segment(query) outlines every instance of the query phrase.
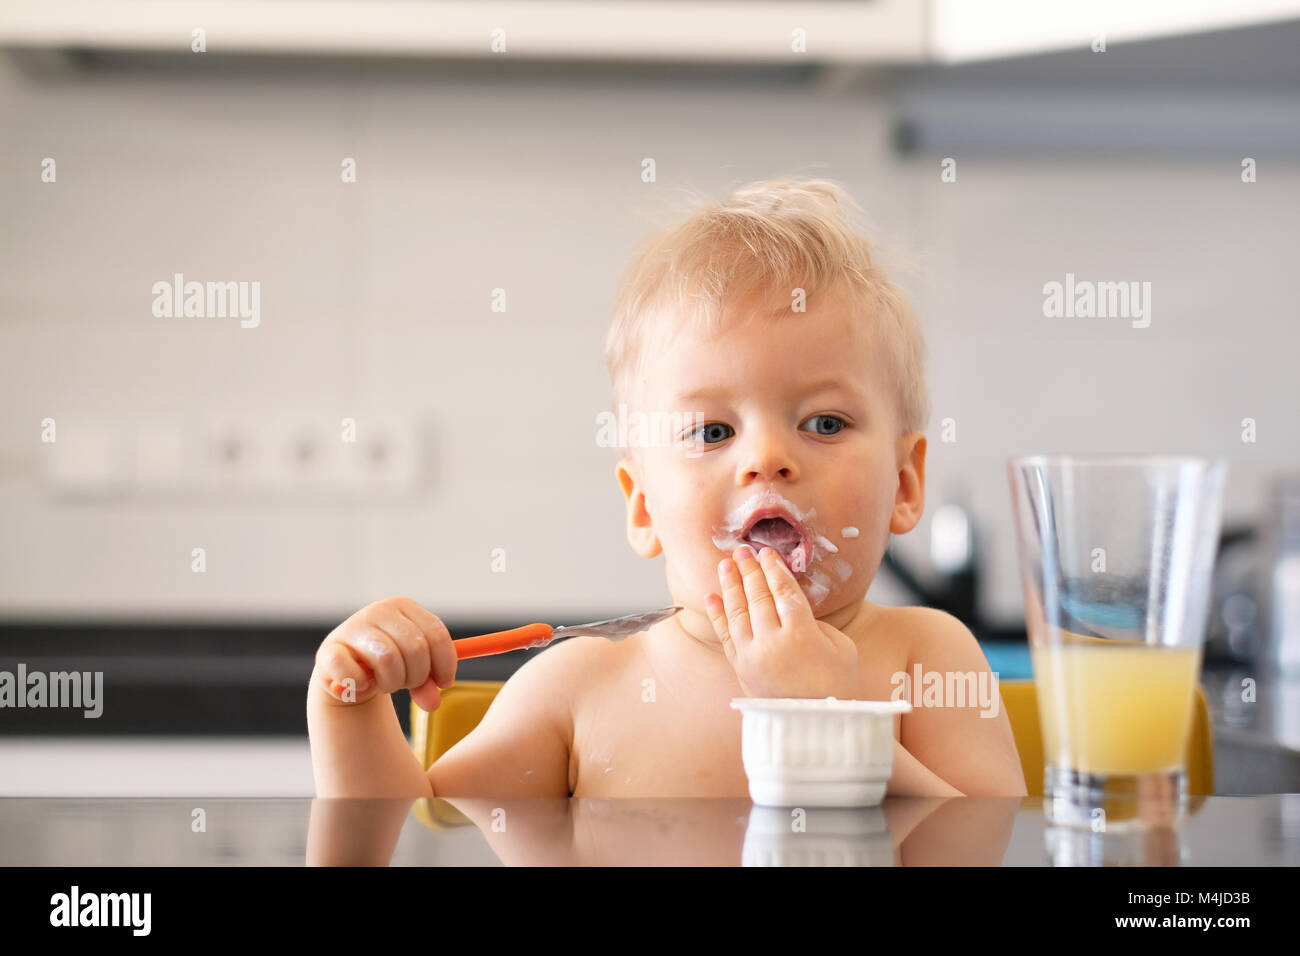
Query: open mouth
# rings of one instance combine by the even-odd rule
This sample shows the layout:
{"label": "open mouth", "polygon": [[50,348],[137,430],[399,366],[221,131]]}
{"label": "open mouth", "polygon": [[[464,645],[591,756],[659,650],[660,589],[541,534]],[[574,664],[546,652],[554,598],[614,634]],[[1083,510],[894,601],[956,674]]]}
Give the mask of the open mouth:
{"label": "open mouth", "polygon": [[807,570],[810,548],[810,541],[804,531],[786,517],[780,514],[758,512],[749,521],[739,537],[742,542],[751,546],[756,553],[764,546],[771,547],[779,553],[792,572],[797,573]]}

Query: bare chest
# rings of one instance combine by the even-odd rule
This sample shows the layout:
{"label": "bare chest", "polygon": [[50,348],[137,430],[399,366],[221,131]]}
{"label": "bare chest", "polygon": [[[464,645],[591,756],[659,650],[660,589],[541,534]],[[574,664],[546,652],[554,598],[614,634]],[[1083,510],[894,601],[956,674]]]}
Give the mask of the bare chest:
{"label": "bare chest", "polygon": [[[733,698],[746,696],[724,658],[712,660],[694,654],[671,656],[636,653],[606,672],[600,685],[588,687],[574,706],[574,734],[570,757],[569,784],[573,797],[749,797],[741,752],[742,713],[729,707]],[[874,659],[862,660],[860,673],[865,699],[889,700],[892,673],[906,668],[905,655],[901,661]],[[894,737],[900,737],[901,718],[895,718]]]}
{"label": "bare chest", "polygon": [[716,675],[709,681],[696,674],[667,673],[662,667],[650,674],[632,666],[611,674],[605,686],[589,690],[581,706],[575,707],[573,744],[570,761],[570,787],[574,797],[683,797],[748,797],[740,747],[741,714],[729,706],[730,699],[743,695],[738,683]]}

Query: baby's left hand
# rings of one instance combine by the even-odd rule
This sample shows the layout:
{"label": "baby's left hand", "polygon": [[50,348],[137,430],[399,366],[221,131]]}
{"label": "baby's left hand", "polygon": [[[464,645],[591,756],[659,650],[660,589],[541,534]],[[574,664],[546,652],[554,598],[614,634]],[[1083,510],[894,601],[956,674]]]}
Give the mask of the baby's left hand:
{"label": "baby's left hand", "polygon": [[817,620],[797,580],[774,549],[764,547],[756,560],[751,548],[743,545],[717,566],[722,595],[710,594],[706,600],[709,618],[746,696],[764,698],[821,698],[856,699],[858,694],[858,650],[851,638],[833,627]]}

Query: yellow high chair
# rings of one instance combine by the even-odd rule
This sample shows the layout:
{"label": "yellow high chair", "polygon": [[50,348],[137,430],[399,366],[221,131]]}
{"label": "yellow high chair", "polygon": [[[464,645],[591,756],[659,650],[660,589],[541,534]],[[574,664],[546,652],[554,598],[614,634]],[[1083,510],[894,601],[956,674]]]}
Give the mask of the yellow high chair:
{"label": "yellow high chair", "polygon": [[[425,769],[476,726],[486,712],[503,683],[498,681],[460,681],[441,692],[441,706],[431,715],[412,703],[410,713],[412,749]],[[1035,688],[1033,680],[1009,680],[998,682],[1003,703],[1009,718],[1030,796],[1042,796],[1044,759]],[[1189,795],[1214,793],[1213,744],[1208,706],[1203,688],[1198,683],[1194,702],[1192,731],[1189,738],[1186,762]],[[464,819],[448,818],[445,810],[417,805],[416,813],[425,823],[436,827],[459,824]]]}
{"label": "yellow high chair", "polygon": [[[434,713],[425,712],[412,701],[410,705],[411,747],[425,770],[476,726],[485,714],[504,681],[456,681],[451,687],[440,691],[441,703]],[[440,829],[466,825],[472,822],[444,800],[420,799],[413,808],[416,817],[431,828]]]}

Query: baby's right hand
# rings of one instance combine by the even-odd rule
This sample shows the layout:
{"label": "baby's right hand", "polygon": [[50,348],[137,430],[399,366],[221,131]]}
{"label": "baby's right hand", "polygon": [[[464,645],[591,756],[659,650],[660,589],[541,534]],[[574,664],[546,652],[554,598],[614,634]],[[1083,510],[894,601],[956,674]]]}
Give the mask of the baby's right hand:
{"label": "baby's right hand", "polygon": [[458,662],[450,634],[439,618],[410,598],[398,597],[375,602],[358,611],[329,633],[317,651],[312,679],[334,703],[345,705],[364,703],[375,696],[410,687],[412,700],[426,711],[434,711],[441,703],[440,689],[453,684]]}

